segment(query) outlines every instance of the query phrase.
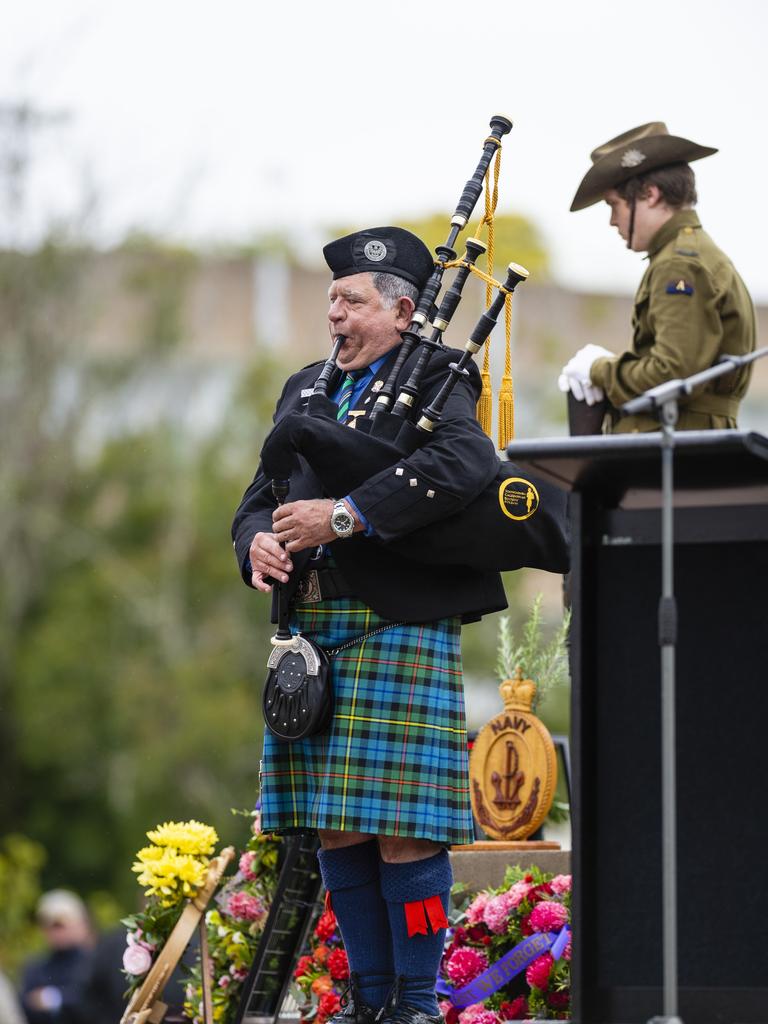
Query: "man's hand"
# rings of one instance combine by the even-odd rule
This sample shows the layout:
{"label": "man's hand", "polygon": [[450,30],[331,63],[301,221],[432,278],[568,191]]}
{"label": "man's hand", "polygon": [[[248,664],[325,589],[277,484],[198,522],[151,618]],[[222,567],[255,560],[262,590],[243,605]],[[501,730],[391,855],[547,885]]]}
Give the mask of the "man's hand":
{"label": "man's hand", "polygon": [[597,358],[604,357],[614,358],[615,354],[600,346],[589,344],[578,351],[570,361],[564,366],[558,379],[558,385],[561,391],[566,392],[571,391],[577,400],[585,400],[590,407],[603,399],[604,395],[603,389],[591,382],[590,372],[592,364]]}
{"label": "man's hand", "polygon": [[256,534],[250,546],[249,555],[252,571],[252,585],[257,589],[264,592],[269,592],[273,589],[270,584],[266,583],[264,577],[269,576],[282,582],[288,582],[288,575],[293,569],[292,561],[280,546],[274,534],[262,532]]}
{"label": "man's hand", "polygon": [[273,524],[274,536],[281,542],[285,543],[287,551],[298,551],[332,542],[338,538],[329,525],[334,504],[333,499],[312,499],[285,503],[273,512]]}

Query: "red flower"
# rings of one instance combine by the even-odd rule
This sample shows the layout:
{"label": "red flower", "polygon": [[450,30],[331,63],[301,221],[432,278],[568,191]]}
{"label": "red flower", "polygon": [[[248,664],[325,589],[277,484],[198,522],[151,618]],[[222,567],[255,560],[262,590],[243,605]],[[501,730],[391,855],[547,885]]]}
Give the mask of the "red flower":
{"label": "red flower", "polygon": [[486,935],[482,937],[482,943],[487,946],[491,944],[492,940],[492,938],[490,935]]}
{"label": "red flower", "polygon": [[482,942],[484,938],[488,936],[488,928],[483,924],[476,924],[466,929],[466,934],[470,940],[477,942]]}
{"label": "red flower", "polygon": [[528,1012],[528,1004],[525,996],[519,996],[511,1002],[502,1002],[500,1009],[500,1016],[505,1020],[519,1020],[524,1019]]}
{"label": "red flower", "polygon": [[534,881],[533,876],[531,873],[525,875],[523,880],[526,882],[531,883]]}
{"label": "red flower", "polygon": [[459,1009],[453,1006],[452,1006],[445,1015],[445,1024],[458,1024],[459,1016]]}
{"label": "red flower", "polygon": [[349,967],[347,955],[344,949],[339,948],[334,950],[328,955],[327,964],[330,975],[335,980],[346,980],[349,976]]}
{"label": "red flower", "polygon": [[331,938],[335,931],[337,926],[335,916],[332,911],[326,911],[320,917],[315,929],[315,935],[322,941],[326,941]]}
{"label": "red flower", "polygon": [[324,1021],[337,1012],[340,1008],[340,1000],[338,995],[332,991],[321,996],[319,1001],[317,1019],[319,1021]]}
{"label": "red flower", "polygon": [[307,973],[313,964],[313,958],[308,955],[303,955],[299,960],[296,968],[294,972],[294,978],[298,978]]}
{"label": "red flower", "polygon": [[457,926],[454,930],[453,936],[453,940],[456,945],[462,945],[466,942],[468,933],[466,929],[461,926]]}
{"label": "red flower", "polygon": [[551,971],[554,962],[550,953],[545,953],[534,961],[526,970],[526,979],[530,987],[535,987],[542,990],[546,989]]}
{"label": "red flower", "polygon": [[560,1010],[569,1010],[570,1006],[570,996],[568,991],[564,991],[560,992],[550,992],[547,996],[547,1004],[551,1009]]}
{"label": "red flower", "polygon": [[523,936],[528,936],[532,934],[534,930],[530,922],[531,913],[530,913],[521,917],[520,924],[521,932]]}
{"label": "red flower", "polygon": [[548,883],[541,883],[534,886],[529,892],[527,897],[528,901],[532,904],[546,898],[547,896],[552,895],[553,891],[551,885]]}

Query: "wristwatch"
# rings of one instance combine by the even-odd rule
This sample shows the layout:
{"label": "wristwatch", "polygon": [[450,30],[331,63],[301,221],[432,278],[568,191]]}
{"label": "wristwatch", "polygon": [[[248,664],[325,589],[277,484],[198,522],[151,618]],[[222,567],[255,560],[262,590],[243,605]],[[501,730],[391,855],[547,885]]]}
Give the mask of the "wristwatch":
{"label": "wristwatch", "polygon": [[336,536],[343,539],[351,536],[354,531],[355,525],[355,520],[347,508],[343,500],[335,501],[332,511],[330,521],[330,526]]}

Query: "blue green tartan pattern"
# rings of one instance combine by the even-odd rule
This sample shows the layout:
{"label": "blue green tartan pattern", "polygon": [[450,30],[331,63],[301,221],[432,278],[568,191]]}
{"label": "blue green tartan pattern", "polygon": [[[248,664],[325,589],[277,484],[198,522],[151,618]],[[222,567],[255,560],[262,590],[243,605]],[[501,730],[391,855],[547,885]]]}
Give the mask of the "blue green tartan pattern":
{"label": "blue green tartan pattern", "polygon": [[[261,774],[262,825],[265,830],[328,829],[429,839],[446,844],[472,843],[474,835],[470,798],[460,646],[460,620],[452,617],[435,623],[400,625],[341,652],[331,660],[335,702],[334,717],[329,732],[288,744],[266,732]],[[355,598],[342,598],[296,607],[292,626],[327,650],[387,623]]]}

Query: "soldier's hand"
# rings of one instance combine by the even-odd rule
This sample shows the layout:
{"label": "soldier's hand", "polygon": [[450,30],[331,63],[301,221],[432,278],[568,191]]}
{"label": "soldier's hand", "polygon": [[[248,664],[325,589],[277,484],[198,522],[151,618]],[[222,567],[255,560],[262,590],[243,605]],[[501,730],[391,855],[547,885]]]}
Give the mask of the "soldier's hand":
{"label": "soldier's hand", "polygon": [[265,577],[270,577],[287,583],[289,573],[294,569],[290,558],[281,547],[274,534],[263,532],[256,534],[250,546],[249,555],[252,571],[252,585],[257,589],[264,592],[270,592],[273,586],[265,581]]}
{"label": "soldier's hand", "polygon": [[334,503],[333,499],[312,499],[288,502],[276,509],[273,514],[273,524],[274,534],[280,542],[285,542],[287,552],[298,551],[328,543],[337,539],[330,526],[330,521]]}

